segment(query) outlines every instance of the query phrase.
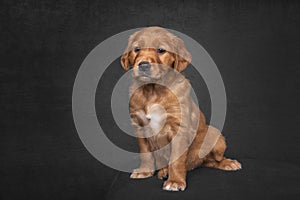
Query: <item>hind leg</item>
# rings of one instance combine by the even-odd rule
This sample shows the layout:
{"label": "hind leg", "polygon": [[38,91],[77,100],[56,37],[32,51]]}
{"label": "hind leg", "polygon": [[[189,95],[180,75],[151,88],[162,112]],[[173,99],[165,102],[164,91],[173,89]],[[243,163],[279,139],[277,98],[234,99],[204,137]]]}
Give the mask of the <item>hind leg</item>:
{"label": "hind leg", "polygon": [[232,171],[238,170],[242,168],[241,163],[240,163],[236,160],[231,159],[227,158],[224,157],[224,153],[226,148],[225,138],[222,136],[220,136],[215,146],[211,152],[206,157],[203,163],[204,166],[209,167],[215,168],[223,170]]}

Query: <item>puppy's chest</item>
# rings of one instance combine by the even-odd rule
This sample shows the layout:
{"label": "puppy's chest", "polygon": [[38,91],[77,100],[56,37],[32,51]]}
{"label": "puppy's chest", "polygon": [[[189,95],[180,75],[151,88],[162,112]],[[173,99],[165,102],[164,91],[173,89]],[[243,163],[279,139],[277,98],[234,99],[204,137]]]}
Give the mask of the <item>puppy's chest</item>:
{"label": "puppy's chest", "polygon": [[139,133],[148,138],[151,143],[153,143],[153,146],[156,146],[155,143],[159,143],[162,140],[166,140],[171,127],[170,124],[173,120],[170,120],[170,116],[174,116],[174,111],[176,111],[179,106],[178,102],[169,97],[168,95],[164,94],[164,96],[158,94],[146,95],[141,91],[137,91],[136,93],[131,96],[130,103],[130,111],[132,119],[133,124],[139,131]]}
{"label": "puppy's chest", "polygon": [[152,86],[153,87],[148,86],[148,87],[144,86],[136,90],[132,93],[131,92],[130,105],[130,112],[134,112],[138,110],[143,110],[148,115],[151,111],[151,107],[156,104],[160,106],[162,108],[167,112],[173,112],[171,111],[175,108],[179,108],[180,107],[177,96],[176,95],[166,88],[162,87]]}
{"label": "puppy's chest", "polygon": [[168,115],[168,114],[164,107],[159,104],[155,103],[150,103],[141,108],[132,110],[133,115],[132,116],[133,125],[137,127],[139,131],[143,134],[143,136],[148,138],[149,137],[154,136],[162,132],[166,132],[166,128],[167,124],[166,123]]}
{"label": "puppy's chest", "polygon": [[169,116],[173,116],[176,112],[180,113],[180,109],[179,103],[172,98],[168,98],[168,96],[151,95],[147,95],[147,96],[142,93],[138,94],[132,95],[132,98],[130,100],[130,112],[133,119],[136,123],[138,125],[142,127],[146,127],[144,126],[149,125],[157,132],[166,122],[166,120]]}

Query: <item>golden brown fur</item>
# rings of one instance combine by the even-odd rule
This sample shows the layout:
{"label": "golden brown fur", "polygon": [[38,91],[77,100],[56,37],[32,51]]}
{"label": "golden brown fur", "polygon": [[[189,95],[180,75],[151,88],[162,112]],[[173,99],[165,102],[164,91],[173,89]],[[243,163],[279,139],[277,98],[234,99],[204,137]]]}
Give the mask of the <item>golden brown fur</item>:
{"label": "golden brown fur", "polygon": [[[188,80],[182,75],[178,73],[174,73],[174,70],[180,72],[186,68],[191,61],[191,57],[189,53],[186,49],[182,40],[160,27],[149,27],[135,33],[129,38],[128,46],[121,59],[121,64],[126,71],[132,66],[133,84],[130,90],[130,114],[137,138],[141,154],[141,166],[131,174],[131,178],[144,178],[154,175],[155,169],[159,169],[157,176],[161,179],[168,176],[168,179],[164,182],[163,189],[173,191],[184,190],[186,187],[186,172],[195,168],[202,164],[208,167],[212,167],[225,170],[237,170],[241,168],[240,162],[234,160],[228,159],[223,156],[226,148],[225,140],[218,130],[206,124],[204,115],[194,103],[190,96],[190,85]],[[210,133],[219,136],[216,140],[209,152],[202,157],[199,157],[205,136]],[[150,69],[141,69],[142,62],[150,63]],[[172,140],[171,147],[167,148],[169,144]],[[192,135],[193,131],[197,135]]]}

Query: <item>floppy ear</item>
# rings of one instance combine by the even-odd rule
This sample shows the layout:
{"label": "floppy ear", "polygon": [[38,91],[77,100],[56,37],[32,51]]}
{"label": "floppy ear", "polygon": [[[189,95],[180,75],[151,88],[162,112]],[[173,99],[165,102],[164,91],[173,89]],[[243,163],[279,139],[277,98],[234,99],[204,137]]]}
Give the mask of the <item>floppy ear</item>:
{"label": "floppy ear", "polygon": [[130,64],[129,60],[129,56],[128,47],[123,54],[121,58],[121,64],[122,66],[125,70],[126,71],[130,70],[129,69]]}
{"label": "floppy ear", "polygon": [[184,44],[184,43],[180,38],[176,37],[173,39],[175,40],[174,43],[176,45],[175,48],[175,54],[176,52],[174,64],[174,69],[180,72],[184,70],[188,65],[191,61],[192,58],[190,54],[187,50]]}
{"label": "floppy ear", "polygon": [[132,41],[133,43],[135,36],[140,32],[138,31],[136,32],[130,36],[128,40],[128,44],[121,58],[121,64],[123,68],[127,71],[128,71],[131,65],[129,57],[130,56]]}

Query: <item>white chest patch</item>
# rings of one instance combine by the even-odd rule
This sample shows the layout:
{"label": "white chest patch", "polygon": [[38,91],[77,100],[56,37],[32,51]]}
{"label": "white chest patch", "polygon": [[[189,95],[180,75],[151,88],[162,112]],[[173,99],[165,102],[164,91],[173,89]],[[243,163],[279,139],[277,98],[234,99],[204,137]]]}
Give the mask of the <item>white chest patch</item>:
{"label": "white chest patch", "polygon": [[154,135],[160,132],[160,130],[164,127],[166,120],[167,114],[165,110],[161,105],[157,104],[153,104],[150,108],[148,113],[146,116],[150,121],[149,127],[150,126],[153,132],[153,136]]}

